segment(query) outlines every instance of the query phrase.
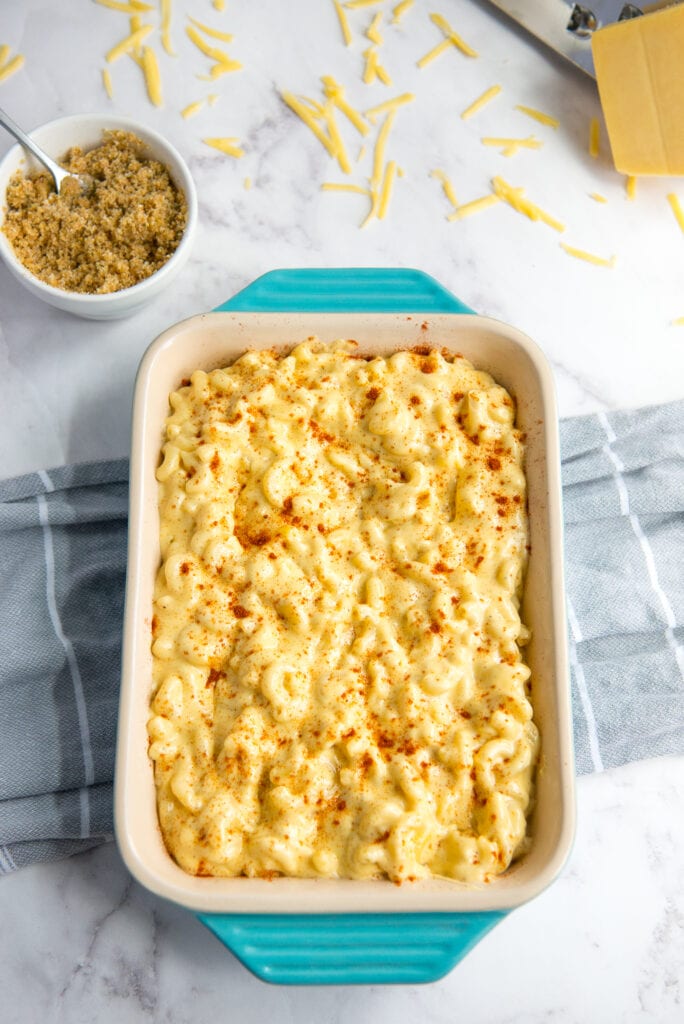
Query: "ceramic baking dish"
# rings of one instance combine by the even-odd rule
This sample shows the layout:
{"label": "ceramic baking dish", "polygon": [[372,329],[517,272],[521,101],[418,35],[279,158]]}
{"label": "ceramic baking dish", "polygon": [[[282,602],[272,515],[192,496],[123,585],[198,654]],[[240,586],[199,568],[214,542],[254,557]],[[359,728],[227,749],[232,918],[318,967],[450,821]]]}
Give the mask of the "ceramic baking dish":
{"label": "ceramic baking dish", "polygon": [[[541,351],[522,333],[494,320],[473,315],[428,277],[413,271],[281,271],[265,276],[220,311],[191,318],[166,330],[147,350],[139,370],[135,392],[130,477],[129,549],[115,799],[116,836],[130,872],[150,891],[193,910],[262,977],[280,981],[423,980],[438,976],[505,912],[537,895],[558,873],[568,855],[574,828],[573,769],[563,587],[562,528],[557,414],[551,372]],[[476,888],[437,878],[399,886],[383,881],[198,878],[184,873],[166,852],[157,821],[154,784],[146,731],[151,682],[150,623],[154,580],[159,561],[156,469],[170,392],[197,368],[209,369],[226,364],[248,348],[292,345],[313,334],[325,341],[351,336],[359,343],[361,353],[384,353],[418,344],[449,347],[490,373],[516,397],[519,427],[526,432],[531,553],[524,597],[524,618],[534,637],[527,654],[532,671],[534,708],[542,739],[536,805],[529,828],[532,839],[529,852],[494,882]],[[408,959],[406,927],[410,920],[411,941],[438,949],[406,977],[395,967]],[[313,937],[324,925],[331,956],[346,948],[347,970],[336,974]],[[367,949],[371,926],[376,926],[372,947],[385,953],[373,967]],[[295,311],[244,312],[250,305],[284,310],[290,304]],[[403,947],[393,964],[391,935]],[[365,312],[383,305],[403,312]],[[338,312],[306,312],[313,305]],[[404,938],[399,942],[396,929],[404,924]]]}

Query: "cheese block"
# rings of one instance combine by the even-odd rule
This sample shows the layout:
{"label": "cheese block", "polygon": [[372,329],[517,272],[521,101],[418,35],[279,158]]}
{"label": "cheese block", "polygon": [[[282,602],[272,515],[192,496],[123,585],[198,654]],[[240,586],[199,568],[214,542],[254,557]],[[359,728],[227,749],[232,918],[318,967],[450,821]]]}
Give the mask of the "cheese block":
{"label": "cheese block", "polygon": [[628,175],[684,175],[684,4],[676,4],[642,16],[610,25],[595,32],[592,41],[592,50],[599,91],[615,165],[618,171]]}

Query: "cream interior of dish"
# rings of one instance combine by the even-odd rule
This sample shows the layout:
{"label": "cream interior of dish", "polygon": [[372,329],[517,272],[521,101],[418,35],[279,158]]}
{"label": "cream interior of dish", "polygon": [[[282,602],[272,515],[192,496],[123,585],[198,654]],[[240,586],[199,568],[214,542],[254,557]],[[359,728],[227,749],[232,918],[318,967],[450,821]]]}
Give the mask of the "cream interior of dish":
{"label": "cream interior of dish", "polygon": [[461,357],[413,350],[368,360],[357,357],[353,341],[325,346],[311,338],[287,354],[252,350],[225,369],[195,373],[171,397],[159,479],[162,564],[156,582],[153,625],[154,685],[149,732],[157,786],[159,821],[168,850],[187,872],[202,875],[388,877],[397,882],[438,874],[474,884],[503,871],[524,847],[538,737],[529,700],[529,672],[519,650],[529,636],[518,614],[528,541],[522,437],[514,425],[514,403],[505,390]]}

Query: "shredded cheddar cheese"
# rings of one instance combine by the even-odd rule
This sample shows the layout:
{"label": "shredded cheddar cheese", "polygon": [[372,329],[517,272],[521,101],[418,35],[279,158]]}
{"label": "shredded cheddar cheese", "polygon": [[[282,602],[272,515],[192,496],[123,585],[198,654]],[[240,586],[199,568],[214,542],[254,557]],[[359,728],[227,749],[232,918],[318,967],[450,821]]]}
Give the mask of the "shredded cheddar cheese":
{"label": "shredded cheddar cheese", "polygon": [[560,245],[564,251],[575,258],[585,261],[597,266],[612,268],[616,262],[616,258],[614,255],[609,258],[600,257],[586,251],[570,246],[565,243],[561,242]]}
{"label": "shredded cheddar cheese", "polygon": [[465,55],[473,58],[478,56],[477,52],[465,42],[451,26],[443,16],[437,13],[430,13],[430,20],[439,28],[450,42]]}
{"label": "shredded cheddar cheese", "polygon": [[366,196],[370,196],[370,190],[357,185],[341,183],[334,183],[326,182],[321,185],[321,190],[328,191],[348,192]]}
{"label": "shredded cheddar cheese", "polygon": [[368,213],[359,226],[361,230],[365,228],[372,219],[376,216],[377,208],[377,193],[371,190],[370,194],[371,200],[371,206]]}
{"label": "shredded cheddar cheese", "polygon": [[207,98],[209,105],[213,107],[219,98],[218,94],[210,94]]}
{"label": "shredded cheddar cheese", "polygon": [[356,162],[359,163],[362,161],[365,156],[366,152],[366,145],[362,144],[356,159]]}
{"label": "shredded cheddar cheese", "polygon": [[228,64],[231,59],[228,54],[224,51],[207,43],[192,25],[186,27],[186,34],[199,50],[205,55],[216,61],[219,64]]}
{"label": "shredded cheddar cheese", "polygon": [[250,177],[246,177],[244,180],[244,189],[246,190],[250,190],[252,186],[252,181]]}
{"label": "shredded cheddar cheese", "polygon": [[109,69],[105,68],[102,71],[102,76],[103,84],[106,93],[109,99],[113,99],[113,88],[111,76]]}
{"label": "shredded cheddar cheese", "polygon": [[589,143],[589,153],[592,158],[595,159],[599,156],[600,146],[600,126],[597,118],[593,117],[590,122]]}
{"label": "shredded cheddar cheese", "polygon": [[324,89],[324,95],[333,102],[338,109],[343,113],[362,136],[367,135],[370,130],[362,115],[352,107],[347,101],[345,97],[345,89],[332,76],[326,75],[321,78]]}
{"label": "shredded cheddar cheese", "polygon": [[599,203],[607,203],[607,198],[601,194],[595,192],[590,194],[590,198]]}
{"label": "shredded cheddar cheese", "polygon": [[371,182],[373,188],[377,188],[382,178],[382,170],[385,160],[385,152],[388,138],[394,123],[397,113],[396,109],[392,109],[388,113],[386,118],[378,134],[374,153],[373,166],[373,172]]}
{"label": "shredded cheddar cheese", "polygon": [[121,57],[137,48],[142,42],[152,31],[152,26],[145,25],[130,34],[124,39],[108,51],[104,58],[108,63],[112,63]]}
{"label": "shredded cheddar cheese", "polygon": [[486,146],[500,148],[503,156],[508,157],[515,155],[521,148],[534,149],[540,149],[543,143],[532,135],[528,137],[516,139],[517,138],[483,137],[480,142]]}
{"label": "shredded cheddar cheese", "polygon": [[22,68],[25,62],[24,56],[18,53],[14,58],[4,65],[0,70],[0,82],[5,80]]}
{"label": "shredded cheddar cheese", "polygon": [[323,104],[311,97],[303,96],[300,98],[304,103],[308,104],[316,117],[321,118],[325,116],[325,108]]}
{"label": "shredded cheddar cheese", "polygon": [[395,176],[403,176],[403,172],[397,167],[395,161],[390,161],[392,168],[385,164],[385,152],[389,135],[393,126],[398,107],[394,106],[389,111],[378,133],[373,154],[373,167],[370,182],[370,192],[371,204],[368,214],[360,226],[364,228],[372,218],[378,216],[381,209],[385,215],[389,201],[393,182]]}
{"label": "shredded cheddar cheese", "polygon": [[383,37],[380,33],[379,28],[382,21],[382,12],[377,12],[374,16],[370,24],[365,33],[367,38],[372,42],[378,45],[381,45],[383,41]]}
{"label": "shredded cheddar cheese", "polygon": [[153,105],[162,107],[163,103],[161,85],[161,80],[156,55],[152,47],[144,46],[142,56],[142,64],[148,96]]}
{"label": "shredded cheddar cheese", "polygon": [[350,46],[352,42],[352,36],[347,16],[342,4],[337,0],[333,0],[334,5],[338,18],[344,41],[346,46]]}
{"label": "shredded cheddar cheese", "polygon": [[684,210],[677,195],[673,193],[671,193],[666,196],[681,230],[684,232]]}
{"label": "shredded cheddar cheese", "polygon": [[684,316],[675,319],[671,322],[673,326],[684,326]]}
{"label": "shredded cheddar cheese", "polygon": [[524,196],[524,189],[513,187],[498,176],[492,179],[492,185],[495,195],[507,203],[516,211],[526,216],[533,221],[541,221],[559,232],[563,232],[565,227],[561,222],[547,213]]}
{"label": "shredded cheddar cheese", "polygon": [[349,0],[345,4],[346,9],[354,10],[376,5],[382,2],[382,0]]}
{"label": "shredded cheddar cheese", "polygon": [[[142,69],[142,43],[138,40],[133,46],[128,55]],[[133,36],[139,32],[142,26],[142,20],[139,14],[134,14],[129,19],[129,34]]]}
{"label": "shredded cheddar cheese", "polygon": [[324,111],[324,117],[328,130],[330,138],[336,151],[338,163],[342,171],[347,174],[351,174],[351,165],[341,136],[335,118],[333,104],[329,101],[325,106]]}
{"label": "shredded cheddar cheese", "polygon": [[534,119],[540,123],[556,129],[560,126],[560,122],[557,118],[530,107],[522,105],[516,105],[515,109]]}
{"label": "shredded cheddar cheese", "polygon": [[160,30],[162,46],[166,53],[170,56],[177,56],[172,46],[170,36],[171,18],[172,14],[171,5],[171,0],[160,0],[161,10],[161,23]]}
{"label": "shredded cheddar cheese", "polygon": [[244,151],[238,144],[239,140],[233,137],[227,138],[222,138],[205,138],[201,141],[207,145],[218,150],[226,155],[236,158],[240,158],[244,155]]}
{"label": "shredded cheddar cheese", "polygon": [[502,92],[502,86],[497,84],[488,89],[461,113],[461,119],[466,120],[473,116],[498,95]]}
{"label": "shredded cheddar cheese", "polygon": [[441,182],[444,195],[453,207],[457,207],[458,203],[453,186],[450,179],[442,169],[436,169],[431,172],[430,176],[440,181]]}
{"label": "shredded cheddar cheese", "polygon": [[194,18],[189,15],[189,20],[206,35],[221,41],[228,42],[232,42],[234,38],[233,34],[221,31],[210,27]]}
{"label": "shredded cheddar cheese", "polygon": [[363,54],[366,62],[363,78],[364,84],[372,84],[377,78],[388,86],[392,84],[392,80],[387,72],[378,60],[377,48],[373,46],[365,50]]}
{"label": "shredded cheddar cheese", "polygon": [[196,115],[204,107],[204,100],[198,100],[186,106],[181,112],[182,119],[188,119]]}
{"label": "shredded cheddar cheese", "polygon": [[242,69],[242,64],[236,60],[229,59],[213,65],[208,76],[198,75],[197,77],[205,81],[213,81],[221,77],[225,74]]}
{"label": "shredded cheddar cheese", "polygon": [[[340,167],[345,173],[349,173],[349,162],[344,150],[340,151],[340,138],[337,132],[333,138],[330,134],[330,123],[334,121],[332,115],[325,120],[328,128],[328,135],[318,122],[320,115],[311,111],[302,101],[302,99],[287,91],[281,94],[283,100],[307,126],[326,149],[330,156],[338,160]],[[328,99],[328,105],[332,110],[332,103]]]}
{"label": "shredded cheddar cheese", "polygon": [[145,12],[153,10],[153,6],[146,3],[141,2],[141,0],[131,0],[131,2],[119,2],[119,0],[94,0],[97,4],[106,8],[122,13],[131,15],[140,12]]}
{"label": "shredded cheddar cheese", "polygon": [[417,61],[417,65],[421,70],[443,53],[452,47],[452,44],[451,40],[445,39]]}
{"label": "shredded cheddar cheese", "polygon": [[403,105],[411,102],[415,99],[415,95],[411,93],[404,93],[392,99],[385,101],[366,111],[365,115],[371,123],[375,123],[378,117],[382,114]]}
{"label": "shredded cheddar cheese", "polygon": [[225,9],[225,0],[213,0],[213,5],[215,9],[219,12],[223,12]]}
{"label": "shredded cheddar cheese", "polygon": [[389,160],[386,166],[381,190],[379,200],[377,214],[379,220],[385,218],[391,195],[397,168],[395,160]]}
{"label": "shredded cheddar cheese", "polygon": [[363,55],[366,62],[363,75],[363,80],[365,84],[370,84],[376,79],[377,52],[372,46],[364,51]]}
{"label": "shredded cheddar cheese", "polygon": [[637,178],[631,175],[626,177],[625,185],[625,189],[626,193],[628,199],[633,200],[636,194],[636,190]]}
{"label": "shredded cheddar cheese", "polygon": [[499,196],[494,194],[489,194],[482,197],[459,206],[446,218],[450,221],[459,220],[493,206],[501,201]]}
{"label": "shredded cheddar cheese", "polygon": [[402,18],[414,4],[415,0],[402,0],[393,8],[392,15],[393,13],[392,24],[398,24]]}

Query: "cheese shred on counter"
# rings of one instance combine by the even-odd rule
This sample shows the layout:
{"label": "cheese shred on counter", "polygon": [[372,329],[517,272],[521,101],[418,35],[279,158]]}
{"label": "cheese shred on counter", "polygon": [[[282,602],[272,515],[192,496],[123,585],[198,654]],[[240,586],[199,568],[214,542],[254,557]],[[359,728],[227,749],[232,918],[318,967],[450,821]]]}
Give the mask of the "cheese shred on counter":
{"label": "cheese shred on counter", "polygon": [[380,220],[385,218],[391,196],[394,180],[397,170],[397,166],[395,161],[391,160],[386,164],[381,191],[379,198],[377,215]]}
{"label": "cheese shred on counter", "polygon": [[[334,115],[332,111],[332,103],[329,99],[326,106],[322,106],[322,112],[310,110],[302,99],[291,93],[286,91],[281,94],[283,100],[300,118],[312,132],[325,148],[331,157],[336,158],[343,173],[350,173],[350,164],[340,136],[334,123]],[[319,121],[324,119],[328,130],[326,134]],[[331,125],[333,130],[331,135]]]}
{"label": "cheese shred on counter", "polygon": [[444,195],[453,207],[457,207],[458,203],[452,183],[450,179],[442,169],[435,169],[429,175],[441,182]]}
{"label": "cheese shred on counter", "polygon": [[514,210],[526,216],[533,221],[541,221],[562,234],[566,226],[525,197],[523,188],[513,187],[498,176],[492,179],[492,185],[495,195],[510,205]]}
{"label": "cheese shred on counter", "polygon": [[402,0],[392,9],[392,24],[395,25],[399,24],[404,15],[413,7],[415,0]]}
{"label": "cheese shred on counter", "polygon": [[489,88],[482,94],[461,113],[461,119],[466,120],[473,116],[489,103],[498,95],[503,91],[501,85],[496,84]]}
{"label": "cheese shred on counter", "polygon": [[366,111],[365,115],[371,123],[375,123],[378,117],[382,114],[411,102],[415,99],[415,95],[411,93],[404,93],[392,99],[385,101]]}
{"label": "cheese shred on counter", "polygon": [[382,45],[383,41],[383,38],[379,31],[382,20],[382,12],[378,12],[374,16],[366,31],[366,37],[373,43],[377,45]]}
{"label": "cheese shred on counter", "polygon": [[531,107],[522,105],[516,105],[516,109],[521,112],[542,124],[546,125],[555,129],[559,128],[560,122],[557,118]]}
{"label": "cheese shred on counter", "polygon": [[[0,68],[0,82],[4,81],[20,70],[24,66],[25,60],[24,56],[22,54],[18,54],[2,66]],[[9,53],[9,47],[7,47],[6,52]]]}
{"label": "cheese shred on counter", "polygon": [[524,138],[483,137],[480,142],[486,146],[500,148],[503,156],[508,157],[515,155],[521,149],[540,149],[543,143],[534,136]]}
{"label": "cheese shred on counter", "polygon": [[145,46],[142,53],[142,66],[145,79],[148,96],[152,104],[159,107],[163,105],[161,79],[155,52],[151,47]]}
{"label": "cheese shred on counter", "polygon": [[198,100],[186,106],[181,112],[182,119],[188,119],[196,115],[204,107],[204,100]]}
{"label": "cheese shred on counter", "polygon": [[390,86],[392,82],[391,78],[385,68],[380,64],[378,56],[377,47],[373,46],[365,50],[363,54],[366,62],[363,77],[364,84],[372,84],[376,79],[380,80],[383,84]]}
{"label": "cheese shred on counter", "polygon": [[240,158],[244,155],[244,151],[239,145],[239,139],[232,137],[225,138],[217,137],[212,138],[205,138],[201,141],[209,146],[216,149],[226,155],[236,158]]}
{"label": "cheese shred on counter", "polygon": [[494,194],[489,194],[482,197],[459,206],[446,218],[450,221],[460,220],[473,214],[478,213],[494,205],[498,204],[501,200],[499,196]]}
{"label": "cheese shred on counter", "polygon": [[684,209],[681,204],[679,197],[674,193],[667,194],[667,199],[678,223],[681,230],[684,232]]}
{"label": "cheese shred on counter", "polygon": [[616,258],[614,255],[609,258],[605,258],[597,256],[589,252],[571,246],[561,241],[560,245],[566,253],[576,258],[597,266],[611,268],[615,266]]}
{"label": "cheese shred on counter", "polygon": [[352,35],[346,13],[341,3],[337,0],[333,0],[334,5],[344,40],[346,46],[350,46],[352,42]]}
{"label": "cheese shred on counter", "polygon": [[131,33],[108,51],[105,57],[106,63],[113,63],[121,57],[137,48],[142,42],[152,31],[152,26],[148,25],[144,25],[139,29]]}
{"label": "cheese shred on counter", "polygon": [[113,99],[113,87],[110,70],[105,67],[102,71],[102,79],[104,88],[107,95],[109,99]]}

